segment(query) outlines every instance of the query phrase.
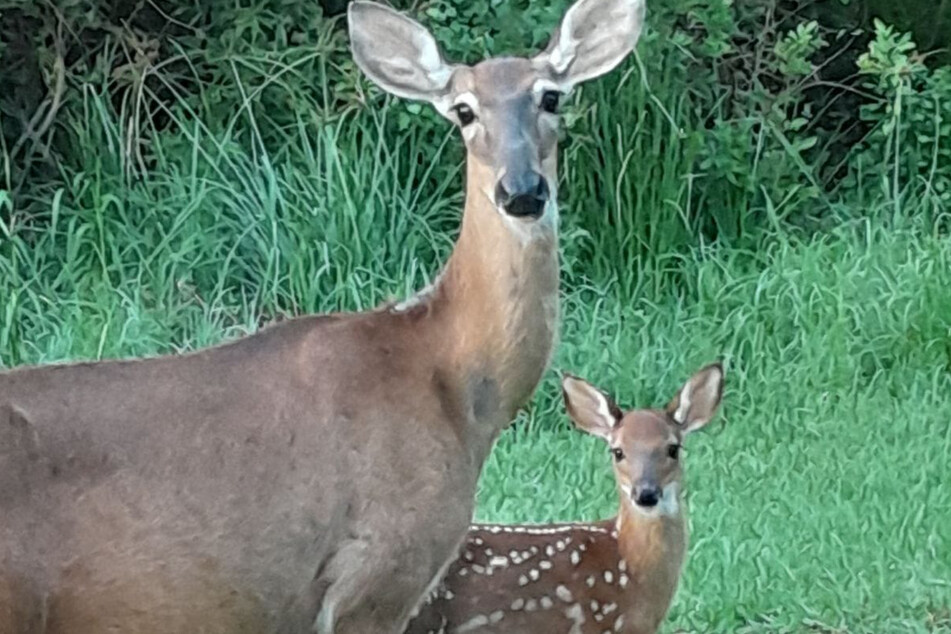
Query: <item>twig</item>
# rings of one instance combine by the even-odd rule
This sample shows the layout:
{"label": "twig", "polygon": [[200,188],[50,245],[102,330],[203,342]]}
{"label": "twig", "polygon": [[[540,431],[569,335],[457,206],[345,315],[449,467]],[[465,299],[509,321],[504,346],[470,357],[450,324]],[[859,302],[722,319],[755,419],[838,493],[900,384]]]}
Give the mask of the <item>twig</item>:
{"label": "twig", "polygon": [[[54,74],[54,80],[51,95],[42,101],[25,127],[23,132],[10,150],[7,160],[12,165],[16,158],[26,145],[28,141],[32,140],[37,144],[41,144],[41,139],[52,126],[56,116],[62,104],[62,99],[65,92],[65,63],[62,48],[62,40],[61,33],[57,32],[56,57],[53,68]],[[24,163],[29,164],[29,158]]]}

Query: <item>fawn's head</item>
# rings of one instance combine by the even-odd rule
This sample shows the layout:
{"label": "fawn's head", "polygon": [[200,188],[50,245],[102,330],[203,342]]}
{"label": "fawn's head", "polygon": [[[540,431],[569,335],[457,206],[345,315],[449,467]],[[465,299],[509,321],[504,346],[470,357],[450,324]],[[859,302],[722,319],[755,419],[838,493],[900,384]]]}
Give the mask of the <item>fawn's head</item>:
{"label": "fawn's head", "polygon": [[555,197],[558,108],[561,97],[579,83],[600,76],[617,66],[632,50],[641,32],[645,9],[644,0],[581,0],[569,9],[545,51],[530,59],[506,57],[487,59],[473,66],[446,63],[432,35],[423,26],[390,8],[365,0],[356,0],[350,4],[348,14],[352,50],[355,61],[365,74],[384,90],[401,97],[431,102],[441,114],[460,126],[468,150],[470,175],[477,175],[480,191],[504,217],[528,223],[544,218]]}
{"label": "fawn's head", "polygon": [[651,409],[632,410],[624,413],[607,394],[581,379],[565,375],[562,383],[564,400],[569,415],[578,427],[607,441],[614,460],[615,475],[625,501],[629,500],[635,510],[647,516],[674,515],[679,511],[679,493],[682,474],[680,456],[681,445],[685,436],[705,426],[714,416],[720,403],[724,377],[723,367],[717,362],[701,369],[686,382],[663,410]]}

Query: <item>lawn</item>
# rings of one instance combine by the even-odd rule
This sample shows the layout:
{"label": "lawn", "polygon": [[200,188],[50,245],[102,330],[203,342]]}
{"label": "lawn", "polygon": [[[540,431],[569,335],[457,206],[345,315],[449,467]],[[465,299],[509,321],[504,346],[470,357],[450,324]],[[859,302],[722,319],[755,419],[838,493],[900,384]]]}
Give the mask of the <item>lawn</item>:
{"label": "lawn", "polygon": [[[554,368],[578,373],[609,389],[625,408],[663,405],[691,372],[718,356],[727,362],[727,388],[719,425],[691,438],[684,453],[692,542],[680,593],[672,609],[670,632],[951,632],[951,419],[951,293],[951,245],[947,240],[855,227],[804,242],[778,238],[756,258],[715,247],[683,256],[684,287],[680,294],[621,302],[606,288],[567,294],[562,344]],[[483,473],[478,517],[508,521],[592,519],[611,516],[617,505],[608,453],[602,442],[569,429],[552,372],[526,421],[505,432]]]}

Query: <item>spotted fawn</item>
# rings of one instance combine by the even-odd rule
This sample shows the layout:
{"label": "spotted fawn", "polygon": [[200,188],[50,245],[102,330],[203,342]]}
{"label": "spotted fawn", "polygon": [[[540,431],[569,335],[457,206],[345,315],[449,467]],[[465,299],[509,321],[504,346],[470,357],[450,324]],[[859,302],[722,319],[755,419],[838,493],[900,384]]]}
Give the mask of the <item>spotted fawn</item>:
{"label": "spotted fawn", "polygon": [[705,426],[714,416],[721,400],[724,372],[719,362],[701,369],[684,384],[665,409],[640,409],[623,413],[607,394],[579,378],[565,375],[562,383],[565,406],[573,422],[582,430],[606,440],[613,458],[615,475],[620,496],[620,508],[616,518],[592,523],[537,525],[473,525],[457,559],[408,625],[407,634],[479,632],[483,633],[602,634],[607,633],[654,634],[665,617],[677,587],[687,548],[687,529],[681,493],[681,448],[684,436]]}

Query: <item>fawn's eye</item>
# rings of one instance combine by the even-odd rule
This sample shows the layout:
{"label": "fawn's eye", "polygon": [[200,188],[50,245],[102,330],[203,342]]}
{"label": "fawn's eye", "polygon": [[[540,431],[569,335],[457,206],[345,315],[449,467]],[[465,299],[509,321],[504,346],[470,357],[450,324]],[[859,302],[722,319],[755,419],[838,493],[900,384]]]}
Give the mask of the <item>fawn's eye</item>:
{"label": "fawn's eye", "polygon": [[560,95],[558,92],[549,90],[544,92],[541,99],[541,109],[549,113],[555,114],[558,110]]}
{"label": "fawn's eye", "polygon": [[612,454],[616,462],[623,460],[625,456],[623,451],[620,447],[611,448]]}
{"label": "fawn's eye", "polygon": [[670,458],[675,460],[679,458],[681,446],[678,444],[670,444],[667,448],[667,454]]}
{"label": "fawn's eye", "polygon": [[463,102],[453,107],[461,126],[464,127],[472,123],[476,117],[471,107]]}

